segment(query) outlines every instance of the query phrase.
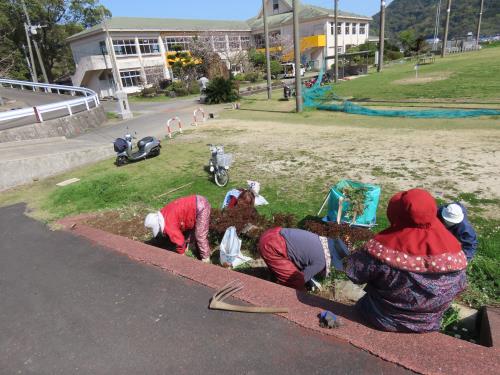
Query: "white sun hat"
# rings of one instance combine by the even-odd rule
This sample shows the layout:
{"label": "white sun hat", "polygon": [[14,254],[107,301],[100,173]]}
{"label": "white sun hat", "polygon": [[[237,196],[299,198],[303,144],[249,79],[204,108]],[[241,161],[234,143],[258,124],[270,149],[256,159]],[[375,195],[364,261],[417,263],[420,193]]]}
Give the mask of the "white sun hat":
{"label": "white sun hat", "polygon": [[459,204],[453,203],[443,208],[443,209],[441,214],[443,219],[448,222],[455,224],[462,222],[464,218],[464,214],[462,209]]}
{"label": "white sun hat", "polygon": [[156,237],[160,231],[163,231],[164,226],[164,222],[163,215],[159,212],[154,212],[156,213],[151,213],[147,215],[144,222],[144,226],[152,231],[153,235],[153,237]]}

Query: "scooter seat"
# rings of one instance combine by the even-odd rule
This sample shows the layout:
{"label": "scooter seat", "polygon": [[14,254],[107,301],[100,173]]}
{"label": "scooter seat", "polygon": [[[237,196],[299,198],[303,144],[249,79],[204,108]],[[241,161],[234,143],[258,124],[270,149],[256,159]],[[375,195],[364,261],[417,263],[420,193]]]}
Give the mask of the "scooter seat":
{"label": "scooter seat", "polygon": [[154,139],[153,137],[149,136],[147,137],[145,137],[138,141],[137,146],[138,144],[138,148],[142,148],[148,143],[153,141]]}

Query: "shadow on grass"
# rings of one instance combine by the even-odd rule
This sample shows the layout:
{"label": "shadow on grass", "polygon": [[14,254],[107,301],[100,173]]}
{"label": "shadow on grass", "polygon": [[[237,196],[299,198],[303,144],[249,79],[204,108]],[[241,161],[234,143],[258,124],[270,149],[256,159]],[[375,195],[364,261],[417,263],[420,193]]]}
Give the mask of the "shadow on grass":
{"label": "shadow on grass", "polygon": [[294,111],[290,111],[274,110],[255,109],[246,108],[240,108],[239,111],[246,111],[257,112],[274,113],[281,113],[285,114],[294,113]]}

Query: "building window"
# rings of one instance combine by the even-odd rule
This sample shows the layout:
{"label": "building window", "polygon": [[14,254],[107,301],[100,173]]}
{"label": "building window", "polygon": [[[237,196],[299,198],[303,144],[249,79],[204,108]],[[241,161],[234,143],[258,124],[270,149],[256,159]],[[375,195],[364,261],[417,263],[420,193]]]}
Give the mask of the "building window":
{"label": "building window", "polygon": [[279,14],[279,0],[273,0],[273,14]]}
{"label": "building window", "polygon": [[134,39],[128,39],[126,40],[113,40],[113,44],[114,50],[116,55],[136,55],[137,53],[136,47]]}
{"label": "building window", "polygon": [[[343,23],[339,22],[337,24],[337,35],[341,35],[342,33],[342,24]],[[335,22],[332,22],[331,25],[331,31],[330,29],[331,35],[334,35]]]}
{"label": "building window", "polygon": [[213,37],[214,43],[214,49],[217,51],[225,51],[227,46],[226,45],[226,37],[224,36],[215,36]]}
{"label": "building window", "polygon": [[345,23],[345,34],[348,35],[350,34],[350,23]]}
{"label": "building window", "polygon": [[361,23],[359,26],[359,34],[364,35],[366,34],[366,25],[365,23]]}
{"label": "building window", "polygon": [[357,25],[358,24],[354,23],[352,25],[352,33],[353,35],[357,34]]}
{"label": "building window", "polygon": [[240,37],[238,36],[229,36],[229,49],[232,50],[239,50],[240,48]]}
{"label": "building window", "polygon": [[250,49],[251,45],[251,40],[249,36],[242,36],[241,39],[241,48],[245,50]]}
{"label": "building window", "polygon": [[99,49],[102,55],[107,55],[107,53],[106,42],[104,41],[100,41],[99,44]]}
{"label": "building window", "polygon": [[136,70],[130,71],[121,71],[120,74],[121,80],[124,87],[130,87],[139,86],[141,79],[140,72]]}
{"label": "building window", "polygon": [[168,51],[174,51],[174,46],[180,46],[182,51],[186,51],[189,50],[189,47],[192,41],[192,37],[167,37],[164,39],[165,49]]}
{"label": "building window", "polygon": [[265,48],[265,42],[264,35],[262,34],[255,34],[254,37],[255,45],[257,49],[264,48]]}
{"label": "building window", "polygon": [[160,52],[158,41],[157,39],[139,39],[139,43],[141,54],[146,54],[144,55],[151,54],[156,54]]}

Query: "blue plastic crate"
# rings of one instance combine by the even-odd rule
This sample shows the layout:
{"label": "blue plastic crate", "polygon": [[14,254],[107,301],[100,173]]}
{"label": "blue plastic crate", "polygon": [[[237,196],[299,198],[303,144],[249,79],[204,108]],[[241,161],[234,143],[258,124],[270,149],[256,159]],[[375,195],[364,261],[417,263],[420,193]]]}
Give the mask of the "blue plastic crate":
{"label": "blue plastic crate", "polygon": [[350,203],[344,199],[342,202],[342,209],[340,218],[340,222],[355,225],[372,227],[376,225],[376,214],[381,191],[380,187],[376,185],[363,183],[350,180],[342,180],[330,189],[328,201],[328,212],[325,219],[328,221],[332,221],[336,222],[338,214],[340,197],[345,198],[341,191],[347,186],[350,186],[354,188],[363,188],[366,190],[365,201],[365,208],[362,214],[356,217],[355,221],[353,223],[353,218],[347,216]]}

